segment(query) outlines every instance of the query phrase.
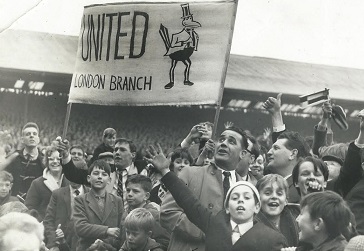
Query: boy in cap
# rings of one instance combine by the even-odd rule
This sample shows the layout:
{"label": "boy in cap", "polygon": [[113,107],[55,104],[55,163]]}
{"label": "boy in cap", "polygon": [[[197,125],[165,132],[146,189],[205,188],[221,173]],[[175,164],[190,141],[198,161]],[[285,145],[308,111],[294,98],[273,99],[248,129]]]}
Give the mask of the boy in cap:
{"label": "boy in cap", "polygon": [[200,228],[205,234],[206,246],[206,250],[226,251],[229,250],[264,251],[281,250],[286,244],[282,235],[260,222],[256,223],[253,221],[254,215],[258,213],[260,209],[260,199],[258,191],[251,183],[244,181],[238,181],[231,186],[227,193],[224,204],[224,209],[215,215],[202,205],[201,203],[182,181],[172,172],[169,169],[169,161],[164,155],[160,146],[158,155],[152,146],[150,154],[154,159],[146,159],[151,163],[160,171],[163,176],[161,180],[174,197],[177,203],[183,209],[190,221]]}

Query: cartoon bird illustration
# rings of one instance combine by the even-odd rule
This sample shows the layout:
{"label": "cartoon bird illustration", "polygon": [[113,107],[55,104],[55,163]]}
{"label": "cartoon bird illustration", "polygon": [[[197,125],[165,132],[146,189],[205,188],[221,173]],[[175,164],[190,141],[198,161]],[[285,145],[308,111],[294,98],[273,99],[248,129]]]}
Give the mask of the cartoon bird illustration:
{"label": "cartoon bird illustration", "polygon": [[192,86],[194,83],[190,81],[189,77],[190,73],[191,63],[192,65],[190,58],[194,51],[197,51],[198,43],[199,39],[198,35],[195,30],[195,28],[202,27],[200,23],[193,20],[193,16],[190,11],[189,4],[188,3],[184,4],[181,4],[182,10],[182,24],[184,27],[180,32],[172,34],[172,39],[170,40],[167,28],[161,24],[159,32],[165,45],[167,51],[164,56],[168,56],[172,59],[169,74],[170,82],[164,86],[165,89],[171,89],[174,85],[174,72],[177,64],[180,60],[185,66],[184,75],[184,85]]}

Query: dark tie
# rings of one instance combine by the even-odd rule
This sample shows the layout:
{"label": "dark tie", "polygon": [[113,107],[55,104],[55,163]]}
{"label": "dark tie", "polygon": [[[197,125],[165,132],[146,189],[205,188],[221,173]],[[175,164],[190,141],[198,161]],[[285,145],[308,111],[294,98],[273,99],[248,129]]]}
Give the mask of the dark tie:
{"label": "dark tie", "polygon": [[118,174],[118,182],[117,191],[118,197],[119,195],[122,199],[123,197],[123,174],[122,176],[123,172],[124,171],[119,171]]}
{"label": "dark tie", "polygon": [[74,192],[77,197],[80,193],[80,192],[77,188]]}
{"label": "dark tie", "polygon": [[224,195],[224,200],[226,197],[226,195],[230,187],[230,183],[229,178],[231,175],[231,173],[227,171],[224,171],[223,174],[225,176],[223,181]]}

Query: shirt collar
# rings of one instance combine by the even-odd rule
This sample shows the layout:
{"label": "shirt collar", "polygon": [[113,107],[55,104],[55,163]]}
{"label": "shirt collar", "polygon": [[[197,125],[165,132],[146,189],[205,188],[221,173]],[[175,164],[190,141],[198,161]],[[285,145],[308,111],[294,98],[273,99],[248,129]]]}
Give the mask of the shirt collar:
{"label": "shirt collar", "polygon": [[33,150],[35,151],[29,152],[24,148],[23,153],[23,154],[25,157],[26,159],[28,154],[29,156],[30,154],[31,160],[35,160],[37,159],[39,154],[37,149]]}
{"label": "shirt collar", "polygon": [[[84,191],[82,184],[78,189],[77,187],[77,189],[80,193],[78,194],[81,195],[85,192]],[[73,194],[74,193],[76,189],[74,188],[71,186],[70,187],[71,193]]]}
{"label": "shirt collar", "polygon": [[121,173],[125,171],[129,174],[130,171],[134,169],[134,164],[132,163],[131,165],[122,170],[121,171],[117,169],[118,173]]}
{"label": "shirt collar", "polygon": [[105,198],[106,194],[106,192],[102,195],[100,196],[95,194],[93,190],[91,188],[90,192],[96,199],[100,199],[101,197],[101,199]]}
{"label": "shirt collar", "polygon": [[[230,172],[231,176],[230,174],[230,179],[234,182],[236,182],[236,174],[235,170],[233,171],[227,171]],[[222,173],[226,171],[228,170],[225,170],[219,167],[215,164],[214,164],[216,168],[222,172]]]}
{"label": "shirt collar", "polygon": [[285,177],[283,178],[286,180],[292,176],[292,174],[290,174]]}
{"label": "shirt collar", "polygon": [[245,223],[239,224],[235,223],[232,219],[230,219],[230,223],[232,228],[232,231],[238,224],[239,231],[241,236],[245,234],[246,232],[252,228],[254,223],[252,222],[254,221],[250,221]]}

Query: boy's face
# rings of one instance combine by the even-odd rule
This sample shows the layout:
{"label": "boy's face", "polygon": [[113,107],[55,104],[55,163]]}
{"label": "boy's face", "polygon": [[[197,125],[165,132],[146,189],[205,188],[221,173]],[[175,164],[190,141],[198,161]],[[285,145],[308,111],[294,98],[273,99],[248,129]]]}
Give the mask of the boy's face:
{"label": "boy's face", "polygon": [[226,213],[229,213],[233,221],[238,224],[245,223],[253,220],[253,216],[259,212],[260,207],[259,203],[256,203],[255,200],[253,191],[247,186],[243,185],[239,185],[232,190],[228,203],[228,208],[226,209]]}
{"label": "boy's face", "polygon": [[323,175],[319,168],[316,172],[315,169],[313,163],[307,161],[302,163],[299,167],[298,174],[298,179],[297,184],[294,185],[300,189],[301,196],[305,196],[309,193],[308,188],[309,190],[309,182],[312,181],[321,185],[323,189],[326,185],[326,183]]}
{"label": "boy's face", "polygon": [[129,183],[126,188],[127,194],[127,201],[130,208],[131,209],[138,208],[140,207],[149,199],[150,193],[145,191],[140,184],[137,184]]}
{"label": "boy's face", "polygon": [[272,182],[274,183],[269,183],[264,187],[260,190],[261,208],[262,211],[266,214],[270,216],[279,216],[287,203],[287,198],[285,190],[281,187],[279,186],[277,182]]}
{"label": "boy's face", "polygon": [[151,235],[151,231],[147,232],[143,230],[139,229],[137,230],[133,230],[126,228],[126,239],[129,249],[137,251],[142,250],[146,243],[148,239]]}
{"label": "boy's face", "polygon": [[300,230],[299,235],[299,240],[302,241],[309,243],[311,243],[316,234],[315,228],[315,224],[317,222],[311,218],[308,208],[306,206],[301,209],[301,213],[300,214],[296,219],[297,222]]}
{"label": "boy's face", "polygon": [[13,184],[9,181],[8,181],[1,179],[0,180],[0,198],[4,198],[9,194]]}
{"label": "boy's face", "polygon": [[109,174],[105,171],[96,166],[95,166],[92,171],[90,175],[87,176],[87,179],[93,189],[100,190],[104,189],[109,182],[110,182],[110,178]]}

